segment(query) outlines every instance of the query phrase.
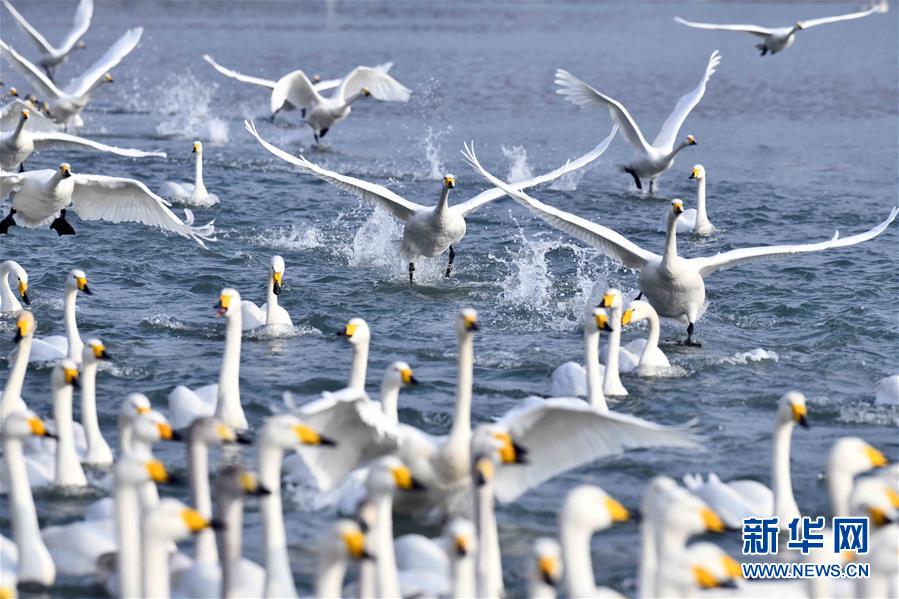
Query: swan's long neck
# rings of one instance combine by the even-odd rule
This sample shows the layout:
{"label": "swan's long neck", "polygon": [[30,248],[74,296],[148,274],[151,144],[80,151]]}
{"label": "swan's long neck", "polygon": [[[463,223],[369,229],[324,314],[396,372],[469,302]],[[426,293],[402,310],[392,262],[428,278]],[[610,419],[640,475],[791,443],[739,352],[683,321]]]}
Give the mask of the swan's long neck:
{"label": "swan's long neck", "polygon": [[82,356],[83,344],[80,334],[77,327],[76,314],[76,301],[78,290],[74,288],[68,288],[65,293],[64,300],[64,319],[66,334],[68,345],[68,353],[67,358],[75,362],[80,364]]}
{"label": "swan's long neck", "polygon": [[773,437],[772,460],[772,489],[774,497],[774,515],[782,517],[788,515],[792,517],[799,515],[797,504],[794,497],[791,479],[790,457],[792,433],[795,427],[792,421],[776,424]]}
{"label": "swan's long neck", "polygon": [[101,77],[83,94],[82,99],[86,102],[95,91],[100,87],[109,81],[105,77]]}
{"label": "swan's long neck", "polygon": [[389,421],[394,424],[398,424],[398,401],[400,390],[399,386],[390,381],[384,380],[381,385],[379,397],[383,411]]}
{"label": "swan's long neck", "polygon": [[7,476],[9,499],[9,512],[11,516],[12,532],[19,556],[18,573],[19,582],[37,582],[49,586],[55,581],[55,565],[42,539],[28,476],[26,463],[21,439],[7,436],[3,442],[5,467]]}
{"label": "swan's long neck", "polygon": [[375,543],[378,595],[384,598],[401,596],[393,542],[393,522],[392,518],[393,498],[391,494],[384,494],[374,500],[376,511],[376,519],[375,523],[376,539]]}
{"label": "swan's long neck", "polygon": [[347,107],[349,107],[358,100],[362,98],[365,94],[360,91],[360,92],[356,93],[346,100],[345,105]]}
{"label": "swan's long neck", "polygon": [[334,598],[343,596],[343,581],[347,567],[347,563],[345,559],[336,559],[327,555],[321,555],[319,558],[315,586],[315,597],[325,599]]}
{"label": "swan's long neck", "polygon": [[610,318],[612,326],[612,330],[608,336],[608,348],[605,367],[603,389],[604,394],[609,395],[626,395],[627,393],[620,380],[619,367],[619,362],[621,331],[620,320],[621,322],[621,307],[610,309]]}
{"label": "swan's long neck", "polygon": [[245,415],[241,404],[240,391],[240,372],[242,327],[240,306],[226,317],[226,329],[225,348],[218,380],[218,390],[215,416],[227,424],[242,431],[248,427]]}
{"label": "swan's long neck", "polygon": [[96,447],[107,446],[99,426],[96,405],[96,379],[99,363],[95,361],[84,364],[80,378],[81,388],[80,396],[81,414],[81,423],[84,431],[89,452]]}
{"label": "swan's long neck", "polygon": [[13,142],[18,142],[20,136],[24,129],[26,122],[26,118],[20,118],[20,119],[13,133],[12,138]]}
{"label": "swan's long neck", "polygon": [[352,346],[352,359],[351,370],[348,387],[362,391],[364,392],[367,369],[369,350],[369,341],[366,340]]}
{"label": "swan's long neck", "polygon": [[[471,410],[473,375],[473,335],[469,333],[462,333],[459,340],[458,370],[455,403],[454,418],[449,437],[449,443],[458,443],[468,449],[471,435]],[[466,455],[466,464],[469,462]]]}
{"label": "swan's long neck", "polygon": [[640,508],[644,517],[641,524],[641,555],[638,567],[638,576],[636,597],[647,598],[656,596],[654,587],[655,573],[657,565],[656,534],[649,501],[644,501]]}
{"label": "swan's long neck", "polygon": [[587,375],[587,391],[589,403],[597,410],[604,413],[609,411],[602,389],[603,383],[600,371],[599,352],[599,347],[600,335],[599,331],[590,327],[585,327],[584,337],[585,347],[585,367]]}
{"label": "swan's long neck", "polygon": [[222,596],[227,599],[240,596],[235,587],[236,578],[242,556],[242,539],[243,501],[241,497],[224,496],[220,495],[218,499],[218,516],[224,523],[226,529],[217,534],[218,550],[221,557],[222,581]]}
{"label": "swan's long neck", "polygon": [[697,195],[697,214],[696,227],[697,229],[710,227],[711,225],[707,215],[706,202],[706,179],[704,175],[698,180]]}
{"label": "swan's long neck", "polygon": [[271,325],[275,319],[275,313],[278,306],[278,297],[274,292],[274,280],[270,272],[268,279],[266,297],[266,324]]}
{"label": "swan's long neck", "polygon": [[114,492],[116,528],[118,545],[117,562],[120,597],[129,598],[141,596],[141,566],[140,525],[141,517],[138,496],[135,488],[116,480]]}
{"label": "swan's long neck", "polygon": [[261,503],[264,531],[265,571],[266,570],[265,597],[296,597],[296,592],[290,566],[283,518],[281,494],[281,470],[284,450],[263,440],[258,456],[259,473],[260,483],[271,491],[271,494],[262,498]]}
{"label": "swan's long neck", "polygon": [[16,298],[9,284],[9,280],[10,269],[5,265],[0,265],[0,308],[3,311],[12,311],[22,309]]}
{"label": "swan's long neck", "polygon": [[565,577],[569,597],[592,597],[595,593],[594,572],[590,552],[590,542],[592,535],[592,530],[574,526],[568,523],[564,523],[560,530]]}
{"label": "swan's long neck", "polygon": [[205,190],[203,178],[203,164],[202,151],[196,153],[195,164],[195,189],[200,190]]}
{"label": "swan's long neck", "polygon": [[66,385],[53,391],[54,415],[57,438],[57,443],[55,461],[55,484],[61,486],[85,486],[87,483],[81,463],[76,449],[74,436],[72,414],[73,390],[71,386]]}
{"label": "swan's long neck", "polygon": [[477,527],[479,536],[478,569],[478,578],[480,586],[478,590],[478,596],[484,598],[501,598],[504,594],[500,548],[495,514],[493,492],[493,483],[490,480],[476,489],[475,507]]}
{"label": "swan's long neck", "polygon": [[673,160],[679,152],[690,145],[692,145],[685,141],[679,144],[670,152],[668,156],[668,160]]}
{"label": "swan's long neck", "polygon": [[660,321],[656,312],[653,310],[647,315],[646,319],[649,323],[649,330],[645,345],[641,354],[638,366],[643,366],[645,361],[658,347],[660,336]]}
{"label": "swan's long neck", "polygon": [[853,483],[853,479],[852,475],[844,472],[836,472],[834,468],[829,467],[827,472],[828,486],[828,491],[831,507],[831,516],[836,517],[845,517],[849,515],[849,499],[852,489]]}
{"label": "swan's long neck", "polygon": [[448,207],[448,200],[450,192],[450,188],[444,186],[439,200],[435,210],[435,214],[443,214],[447,211]]}
{"label": "swan's long neck", "polygon": [[143,592],[142,596],[150,598],[154,597],[159,598],[170,597],[170,577],[169,562],[170,544],[158,538],[154,532],[144,529],[143,534]]}
{"label": "swan's long neck", "polygon": [[464,556],[456,556],[453,561],[452,566],[452,599],[467,599],[477,596],[476,579],[476,563],[473,555],[469,554]]}
{"label": "swan's long neck", "polygon": [[9,377],[5,386],[2,399],[2,405],[0,405],[0,421],[21,406],[17,403],[21,398],[21,394],[28,363],[31,351],[33,336],[31,333],[22,337],[17,346],[17,350],[9,372]]}
{"label": "swan's long neck", "polygon": [[[191,494],[191,504],[207,520],[212,520],[212,503],[209,482],[208,453],[208,447],[204,439],[199,438],[204,433],[198,428],[192,428],[188,444],[188,456],[189,478]],[[195,540],[195,561],[214,565],[218,560],[218,554],[215,539],[215,535],[212,529],[208,528],[199,532]]]}
{"label": "swan's long neck", "polygon": [[665,248],[662,260],[663,266],[667,266],[678,257],[677,250],[676,228],[677,216],[672,213],[669,216],[667,222],[667,228]]}

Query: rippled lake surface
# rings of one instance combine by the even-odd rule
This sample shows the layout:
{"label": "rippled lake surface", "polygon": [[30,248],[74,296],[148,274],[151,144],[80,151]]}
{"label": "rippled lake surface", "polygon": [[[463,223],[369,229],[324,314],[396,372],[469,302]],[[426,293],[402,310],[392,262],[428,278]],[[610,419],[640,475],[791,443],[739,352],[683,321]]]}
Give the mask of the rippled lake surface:
{"label": "rippled lake surface", "polygon": [[[225,330],[211,310],[221,287],[231,286],[261,304],[270,256],[278,252],[287,261],[286,287],[280,298],[297,326],[292,337],[244,339],[241,376],[243,402],[253,428],[275,409],[287,389],[306,400],[346,382],[351,350],[333,333],[354,315],[367,319],[373,332],[368,384],[375,390],[385,366],[398,358],[410,361],[423,385],[401,396],[401,418],[440,434],[451,420],[455,375],[454,314],[465,305],[479,310],[483,328],[476,341],[474,419],[483,422],[505,413],[529,394],[547,394],[552,369],[581,355],[580,314],[597,280],[637,294],[636,275],[537,220],[507,198],[476,212],[457,251],[455,275],[444,281],[445,257],[419,263],[417,286],[410,286],[396,251],[401,230],[389,217],[272,157],[243,130],[242,120],[255,118],[262,136],[331,169],[385,185],[411,200],[435,204],[444,171],[457,175],[456,201],[486,188],[459,156],[463,141],[473,140],[484,166],[507,179],[547,171],[595,146],[612,126],[605,110],[579,110],[554,94],[552,71],[561,66],[624,102],[652,137],[682,94],[695,86],[714,48],[724,59],[681,134],[693,133],[700,144],[683,152],[653,200],[637,195],[617,167],[632,155],[621,136],[584,176],[532,192],[539,199],[610,226],[647,248],[660,253],[665,238],[656,229],[672,197],[696,203],[689,169],[698,162],[707,168],[710,219],[720,229],[708,239],[679,238],[682,255],[696,256],[742,246],[820,240],[867,229],[885,218],[897,199],[897,12],[805,32],[787,53],[760,58],[749,36],[687,30],[670,18],[777,25],[856,9],[852,3],[419,3],[115,2],[98,0],[87,48],[58,71],[63,81],[88,65],[129,26],[146,27],[141,46],[114,71],[116,83],[98,92],[86,113],[83,134],[113,144],[168,151],[168,159],[133,160],[82,152],[44,152],[29,159],[28,169],[53,168],[68,160],[75,172],[136,177],[157,190],[165,180],[192,180],[191,141],[204,141],[206,186],[221,197],[221,205],[196,211],[198,220],[216,219],[219,240],[207,249],[144,227],[72,220],[77,237],[19,229],[0,239],[0,259],[15,258],[28,270],[40,335],[62,334],[62,279],[73,266],[85,269],[95,295],[77,300],[82,337],[101,337],[116,360],[97,380],[101,425],[112,445],[118,404],[129,391],[144,391],[161,408],[176,384],[196,386],[216,381]],[[778,397],[790,388],[807,394],[812,428],[794,434],[792,465],[797,501],[806,514],[826,511],[824,464],[829,447],[839,436],[861,436],[893,457],[899,455],[899,408],[873,405],[873,383],[897,370],[898,233],[896,225],[875,241],[844,250],[747,265],[714,274],[707,282],[709,308],[696,327],[703,348],[681,348],[682,324],[664,323],[661,345],[677,369],[669,378],[622,377],[630,395],[612,408],[661,423],[679,424],[697,417],[706,452],[638,451],[573,471],[498,509],[507,587],[521,594],[523,562],[535,537],[552,534],[566,489],[592,481],[633,508],[652,475],[715,471],[724,479],[749,477],[768,483],[772,420]],[[240,72],[276,79],[293,68],[336,78],[358,65],[395,61],[392,74],[415,92],[407,105],[363,102],[316,147],[293,111],[269,123],[266,92],[220,77],[200,58],[204,52]],[[593,539],[598,582],[632,594],[637,564],[638,524],[625,523]],[[301,592],[311,592],[316,540],[333,517],[331,509],[312,513],[286,500],[286,521],[295,577]],[[94,473],[98,490],[82,498],[42,492],[36,500],[42,526],[79,519],[86,504],[104,493],[102,473]],[[22,12],[54,41],[71,22],[73,2],[17,2]],[[28,372],[24,395],[32,408],[49,417],[49,369]],[[261,561],[261,517],[250,501],[244,552]],[[101,592],[89,579],[62,579],[51,595],[88,596]],[[32,58],[35,50],[3,13],[2,38]],[[184,447],[169,444],[156,455],[184,471]],[[11,350],[12,323],[0,320],[0,354]],[[0,501],[0,532],[9,535],[8,504]],[[739,550],[737,533],[715,539],[733,553]],[[3,82],[29,86],[4,63]],[[397,521],[398,531],[414,530],[412,523]],[[165,491],[186,498],[186,487]]]}

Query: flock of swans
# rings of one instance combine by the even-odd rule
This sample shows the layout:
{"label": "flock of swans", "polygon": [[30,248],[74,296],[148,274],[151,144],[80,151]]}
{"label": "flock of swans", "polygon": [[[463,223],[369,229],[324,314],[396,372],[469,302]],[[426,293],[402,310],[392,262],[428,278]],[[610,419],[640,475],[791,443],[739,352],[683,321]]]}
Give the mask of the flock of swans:
{"label": "flock of swans", "polygon": [[[639,448],[695,453],[703,446],[691,423],[663,425],[614,410],[607,400],[628,395],[620,374],[654,377],[672,366],[659,344],[662,317],[687,324],[686,345],[698,346],[694,328],[706,306],[705,280],[717,271],[751,261],[852,246],[876,238],[895,220],[899,209],[868,231],[804,244],[749,247],[691,259],[678,255],[678,235],[708,236],[716,232],[707,212],[705,167],[696,164],[689,176],[698,183],[695,209],[675,198],[663,219],[661,254],[645,249],[608,227],[540,201],[525,191],[583,168],[601,157],[619,131],[635,151],[635,159],[621,169],[651,195],[679,153],[697,144],[694,135],[678,136],[722,62],[714,51],[697,86],[681,98],[651,144],[623,104],[560,68],[555,74],[557,93],[580,108],[606,107],[613,121],[611,131],[594,149],[546,174],[510,184],[490,173],[466,143],[464,159],[493,187],[461,203],[449,202],[457,177],[446,173],[436,202],[416,203],[379,184],[332,171],[271,144],[249,120],[245,128],[265,150],[296,168],[388,213],[403,225],[400,255],[414,285],[417,259],[449,253],[445,275],[449,278],[472,212],[507,195],[542,220],[637,273],[640,295],[630,299],[613,287],[583,313],[583,362],[564,362],[551,376],[549,397],[528,397],[493,422],[473,424],[474,353],[481,325],[477,311],[464,307],[454,318],[458,369],[452,420],[444,435],[434,435],[399,418],[400,395],[419,382],[408,362],[392,362],[383,374],[376,401],[366,387],[372,332],[363,318],[353,318],[338,332],[350,349],[351,366],[346,385],[305,403],[287,394],[279,411],[252,426],[241,397],[241,349],[245,331],[293,329],[290,313],[279,304],[287,265],[281,256],[272,256],[265,277],[265,302],[258,305],[228,286],[220,291],[214,313],[226,323],[218,381],[198,388],[172,384],[165,411],[138,392],[122,400],[117,415],[118,447],[112,450],[99,423],[96,393],[104,378],[99,364],[115,355],[100,339],[81,339],[75,302],[92,293],[86,272],[75,267],[66,277],[62,294],[64,335],[39,337],[30,304],[28,271],[16,259],[0,262],[0,317],[14,321],[15,348],[0,399],[1,491],[7,497],[12,539],[0,535],[0,597],[14,597],[18,583],[52,586],[59,576],[92,577],[112,595],[123,597],[297,597],[282,503],[283,488],[298,487],[328,503],[339,515],[318,542],[314,593],[320,597],[503,597],[506,593],[496,505],[513,503],[529,490],[579,466]],[[895,596],[899,562],[899,469],[863,439],[845,436],[833,445],[825,463],[832,516],[868,516],[872,524],[871,552],[858,558],[876,566],[855,589],[845,580],[744,582],[739,564],[718,545],[692,538],[740,527],[744,518],[776,515],[784,522],[805,513],[794,497],[790,467],[791,440],[795,427],[809,428],[809,408],[802,393],[789,391],[772,408],[773,429],[770,485],[751,480],[724,481],[715,474],[686,476],[682,484],[662,474],[647,482],[640,507],[639,597],[735,596]],[[191,239],[202,247],[215,241],[214,221],[198,226],[189,207],[182,221],[171,209],[172,203],[209,209],[222,201],[203,184],[203,143],[194,141],[194,182],[167,181],[156,194],[140,180],[79,172],[67,162],[48,170],[25,170],[34,151],[82,148],[133,158],[164,157],[164,153],[111,146],[62,131],[81,127],[84,107],[141,40],[142,28],[129,29],[88,69],[61,89],[53,78],[90,29],[94,1],[79,0],[72,29],[58,47],[52,45],[6,0],[5,10],[36,45],[41,57],[33,62],[0,39],[0,56],[21,73],[39,96],[23,96],[13,87],[0,116],[0,198],[12,198],[0,231],[47,226],[61,236],[76,234],[67,212],[86,220],[141,223]],[[584,484],[559,501],[558,536],[535,539],[526,574],[530,597],[620,596],[617,590],[596,587],[591,538],[632,517],[629,510],[596,485]],[[270,90],[270,116],[297,110],[317,143],[365,98],[406,103],[412,92],[389,74],[392,64],[354,67],[344,78],[325,80],[296,69],[276,81],[238,73],[204,54],[203,59],[224,77]],[[70,523],[40,528],[32,490],[99,487],[88,473],[105,475],[111,492]],[[864,11],[772,29],[746,25],[714,25],[677,20],[690,27],[743,31],[759,36],[762,55],[791,47],[797,31],[885,11],[883,3]],[[43,398],[22,396],[29,365],[51,365],[52,421],[31,411]],[[259,502],[263,526],[262,558],[259,564],[243,556],[243,510],[247,501]],[[182,483],[152,454],[157,443],[184,443],[187,480]],[[443,527],[441,536],[393,535],[396,515]],[[159,496],[158,485],[187,484],[191,504]],[[899,376],[880,381],[877,401],[896,401]],[[647,337],[622,343],[623,328],[646,321]],[[210,473],[210,448],[219,448],[224,466]],[[195,539],[190,554],[174,544],[191,536]],[[77,389],[80,420],[73,419]],[[812,559],[787,551],[789,560]]]}

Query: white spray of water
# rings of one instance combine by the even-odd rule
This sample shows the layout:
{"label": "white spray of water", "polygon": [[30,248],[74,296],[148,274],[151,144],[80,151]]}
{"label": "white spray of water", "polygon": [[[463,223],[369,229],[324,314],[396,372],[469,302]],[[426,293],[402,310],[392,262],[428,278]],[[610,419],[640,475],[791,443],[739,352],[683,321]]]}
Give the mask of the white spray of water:
{"label": "white spray of water", "polygon": [[282,226],[267,230],[246,238],[252,244],[274,249],[287,250],[304,250],[322,247],[326,243],[320,231],[314,226],[299,226],[292,224],[288,226]]}
{"label": "white spray of water", "polygon": [[212,115],[210,111],[210,101],[217,86],[204,85],[189,72],[170,76],[162,83],[160,92],[151,95],[159,100],[148,108],[162,119],[156,128],[157,134],[164,137],[197,138],[203,139],[215,144],[224,144],[229,141],[228,124],[224,120]]}
{"label": "white spray of water", "polygon": [[441,141],[446,132],[436,132],[430,125],[423,140],[425,152],[425,157],[429,166],[429,170],[426,177],[430,179],[440,180],[446,171],[444,162],[441,156]]}
{"label": "white spray of water", "polygon": [[501,149],[505,157],[510,163],[509,171],[506,177],[507,181],[513,183],[533,178],[533,172],[527,162],[527,153],[525,147],[516,145],[509,148],[502,146]]}

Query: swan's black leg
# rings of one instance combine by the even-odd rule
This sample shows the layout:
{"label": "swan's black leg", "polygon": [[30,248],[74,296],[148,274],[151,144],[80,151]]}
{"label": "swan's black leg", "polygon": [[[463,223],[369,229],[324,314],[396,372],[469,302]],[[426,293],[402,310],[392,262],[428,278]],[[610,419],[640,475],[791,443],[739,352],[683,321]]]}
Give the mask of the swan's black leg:
{"label": "swan's black leg", "polygon": [[447,268],[445,272],[445,278],[449,277],[451,273],[455,255],[455,253],[452,244],[449,247],[449,259]]}
{"label": "swan's black leg", "polygon": [[642,190],[642,184],[640,180],[635,171],[629,168],[625,167],[623,169],[626,173],[630,174],[633,178],[636,186],[638,190]]}
{"label": "swan's black leg", "polygon": [[414,262],[410,262],[409,265],[408,271],[410,284],[414,282],[413,278],[413,274],[415,270]]}
{"label": "swan's black leg", "polygon": [[687,332],[688,336],[686,340],[683,344],[687,346],[696,347],[700,347],[703,345],[699,342],[693,340],[694,327],[694,323],[690,322],[688,325]]}
{"label": "swan's black leg", "polygon": [[305,119],[306,117],[306,108],[302,108],[301,111],[301,118]]}
{"label": "swan's black leg", "polygon": [[320,131],[320,137],[322,138],[328,133],[329,129],[330,128],[325,128]]}
{"label": "swan's black leg", "polygon": [[279,108],[272,113],[270,117],[270,122],[274,123],[277,115],[278,115],[281,110],[281,108]]}
{"label": "swan's black leg", "polygon": [[655,179],[650,179],[649,184],[649,193],[650,195],[654,195],[656,191],[657,186],[656,181]]}
{"label": "swan's black leg", "polygon": [[19,170],[18,172],[20,173],[25,172],[24,161],[21,163],[20,164]]}
{"label": "swan's black leg", "polygon": [[11,208],[9,213],[4,219],[0,220],[0,234],[7,234],[10,227],[16,224],[13,218],[16,212],[16,209]]}
{"label": "swan's black leg", "polygon": [[64,209],[60,211],[60,215],[50,224],[50,229],[56,231],[59,236],[68,235],[76,235],[74,228],[66,221],[66,210]]}
{"label": "swan's black leg", "polygon": [[316,144],[318,144],[320,139],[319,136],[318,132],[314,132],[314,139]]}
{"label": "swan's black leg", "polygon": [[641,290],[635,298],[635,302],[637,300],[641,300],[643,295],[643,293]]}

